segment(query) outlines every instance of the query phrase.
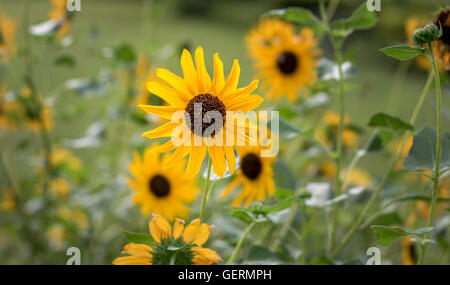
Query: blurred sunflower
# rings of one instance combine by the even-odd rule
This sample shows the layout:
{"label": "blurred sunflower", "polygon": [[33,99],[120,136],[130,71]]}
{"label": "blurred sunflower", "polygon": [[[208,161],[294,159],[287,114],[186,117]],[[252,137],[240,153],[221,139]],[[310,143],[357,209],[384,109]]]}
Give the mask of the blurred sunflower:
{"label": "blurred sunflower", "polygon": [[134,179],[127,179],[127,183],[136,193],[133,198],[133,202],[141,205],[141,211],[143,215],[148,215],[153,212],[154,213],[163,215],[172,221],[175,217],[186,217],[190,209],[184,204],[194,202],[196,196],[199,191],[195,184],[195,178],[191,176],[186,175],[184,171],[185,163],[177,163],[169,168],[164,168],[161,161],[159,153],[148,150],[144,152],[142,159],[138,153],[134,153],[134,161],[128,164]]}
{"label": "blurred sunflower", "polygon": [[17,25],[15,21],[9,18],[2,13],[0,16],[0,63],[4,62],[11,58],[15,54],[17,50],[16,43],[16,37]]}
{"label": "blurred sunflower", "polygon": [[[323,120],[325,124],[325,128],[319,128],[316,132],[316,137],[326,144],[330,146],[337,140],[338,131],[340,118],[339,114],[331,111],[327,111],[324,115]],[[357,132],[351,127],[349,121],[349,117],[345,114],[344,121],[344,128],[342,136],[342,142],[345,147],[353,147],[357,146],[359,140]]]}
{"label": "blurred sunflower", "polygon": [[0,127],[9,131],[16,130],[17,126],[17,116],[16,116],[19,108],[17,102],[7,99],[6,92],[6,84],[0,82]]}
{"label": "blurred sunflower", "polygon": [[234,189],[240,185],[242,185],[242,189],[241,191],[232,203],[233,206],[240,206],[244,201],[244,207],[248,207],[254,200],[264,201],[267,193],[268,196],[273,196],[275,192],[275,183],[273,177],[273,163],[275,160],[275,156],[271,157],[261,157],[261,146],[253,147],[237,148],[240,159],[240,166],[236,173],[236,177],[224,190],[219,197],[223,198],[229,195]]}
{"label": "blurred sunflower", "polygon": [[[347,176],[346,178],[345,185],[343,185],[343,188],[346,188],[348,186],[352,186],[369,187],[371,184],[372,179],[369,173],[366,171],[362,169],[358,168],[354,168]],[[346,170],[344,170],[343,173],[346,173]]]}
{"label": "blurred sunflower", "polygon": [[50,192],[51,193],[57,197],[62,199],[67,198],[70,192],[70,188],[71,188],[69,183],[66,179],[62,178],[55,178],[51,180],[50,181],[48,187],[48,188]]}
{"label": "blurred sunflower", "polygon": [[[172,228],[165,218],[159,215],[154,215],[149,224],[150,233],[155,242],[151,244],[143,244],[129,243],[124,248],[123,253],[129,254],[129,256],[116,258],[113,262],[114,265],[166,265],[170,264],[179,265],[208,265],[219,262],[221,258],[216,252],[208,248],[201,247],[208,239],[213,226],[210,226],[205,223],[201,224],[199,219],[193,220],[188,226],[184,227],[185,221],[177,218]],[[168,250],[172,247],[179,248],[178,250]]]}
{"label": "blurred sunflower", "polygon": [[0,201],[0,209],[6,212],[10,212],[16,209],[17,207],[17,201],[13,194],[11,193],[15,192],[11,189],[9,188],[1,188],[2,192],[4,193],[2,198]]}
{"label": "blurred sunflower", "polygon": [[405,265],[415,265],[416,263],[416,251],[414,243],[412,241],[412,236],[408,236],[403,238],[401,242],[402,252],[402,264]]}
{"label": "blurred sunflower", "polygon": [[296,102],[298,90],[305,92],[307,87],[315,83],[317,78],[316,68],[320,62],[315,58],[321,53],[317,46],[317,42],[314,38],[314,33],[312,29],[308,28],[302,29],[299,34],[295,33],[293,25],[287,22],[277,19],[265,19],[260,22],[258,26],[250,31],[246,38],[246,44],[251,56],[255,61],[255,68],[259,72],[257,76],[264,79],[263,86],[268,88],[267,97],[273,99],[280,99],[284,94],[292,102]]}
{"label": "blurred sunflower", "polygon": [[[408,17],[405,23],[405,32],[408,42],[409,45],[414,45],[414,42],[412,41],[412,37],[415,30],[426,25],[429,21],[426,17],[415,15]],[[418,55],[415,59],[419,67],[423,69],[428,71],[432,69],[432,65],[425,55],[421,54],[422,55]],[[439,72],[443,72],[444,70],[444,66],[440,63],[438,64]],[[437,53],[437,47],[435,43],[433,43],[433,47]]]}
{"label": "blurred sunflower", "polygon": [[70,234],[67,231],[63,226],[59,224],[55,224],[50,227],[47,231],[47,236],[49,240],[49,244],[54,248],[57,250],[61,249],[64,245],[66,241],[70,238]]}
{"label": "blurred sunflower", "polygon": [[49,12],[48,16],[50,20],[58,21],[60,23],[56,32],[58,36],[59,37],[63,37],[67,35],[70,31],[71,27],[70,24],[70,20],[71,14],[68,12],[67,7],[67,0],[51,0],[52,9]]}
{"label": "blurred sunflower", "polygon": [[50,162],[52,166],[52,167],[57,168],[66,167],[70,170],[75,171],[77,171],[81,169],[82,163],[80,159],[72,153],[72,151],[68,149],[61,147],[54,147],[50,156]]}
{"label": "blurred sunflower", "polygon": [[[53,129],[52,110],[50,107],[44,107],[39,114],[32,111],[26,111],[27,117],[26,115],[25,125],[27,128],[37,133],[39,133],[42,131],[42,127],[44,127],[47,131]],[[42,125],[40,121],[41,119],[43,123],[43,126]]]}
{"label": "blurred sunflower", "polygon": [[448,7],[439,11],[435,16],[433,21],[435,25],[442,27],[442,35],[436,42],[436,55],[440,60],[446,70],[450,70],[450,7]]}
{"label": "blurred sunflower", "polygon": [[[212,161],[214,173],[221,178],[226,170],[228,165],[230,172],[234,172],[236,164],[234,150],[234,146],[225,146],[225,141],[227,137],[240,138],[245,137],[245,126],[235,126],[236,124],[226,124],[225,119],[228,111],[241,112],[245,113],[259,106],[263,100],[260,96],[251,94],[257,87],[259,81],[255,80],[246,87],[237,89],[240,71],[239,63],[235,59],[229,77],[225,80],[223,70],[223,64],[216,52],[214,56],[214,77],[212,81],[205,67],[203,48],[198,47],[195,53],[196,68],[194,64],[190,52],[184,49],[181,58],[181,62],[184,78],[179,77],[168,70],[160,68],[156,71],[157,76],[170,84],[173,88],[161,84],[157,82],[149,82],[147,86],[149,91],[167,102],[169,106],[138,105],[139,107],[148,113],[157,115],[170,121],[175,112],[184,112],[182,127],[191,132],[190,140],[177,147],[170,140],[156,149],[161,152],[165,152],[177,149],[164,163],[167,168],[176,164],[189,154],[189,160],[187,166],[187,173],[192,176],[196,175],[199,171],[207,150]],[[208,134],[206,130],[214,123],[202,123],[202,128],[198,130],[192,122],[201,119],[208,111],[214,111],[219,113],[223,119],[219,133],[212,132]],[[142,135],[148,138],[172,137],[173,130],[180,127],[179,123],[169,122]],[[208,141],[216,136],[223,139],[207,146],[205,140]],[[194,112],[195,107],[200,104],[202,108],[202,113]]]}
{"label": "blurred sunflower", "polygon": [[83,210],[76,208],[65,206],[60,206],[57,211],[59,216],[59,217],[66,221],[75,223],[79,229],[84,230],[88,228],[89,224],[89,219],[85,212]]}

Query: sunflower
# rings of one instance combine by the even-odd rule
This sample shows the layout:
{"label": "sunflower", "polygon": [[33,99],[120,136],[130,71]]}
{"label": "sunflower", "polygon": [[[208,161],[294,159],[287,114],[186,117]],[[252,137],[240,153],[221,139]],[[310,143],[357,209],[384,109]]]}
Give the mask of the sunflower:
{"label": "sunflower", "polygon": [[317,42],[314,38],[314,34],[313,30],[309,28],[303,28],[299,34],[295,33],[293,25],[287,22],[277,19],[266,19],[261,21],[257,27],[250,31],[246,38],[246,43],[251,56],[255,62],[255,69],[259,72],[258,76],[264,79],[263,87],[267,87],[268,91],[267,96],[272,99],[278,99],[285,94],[291,102],[296,102],[298,90],[305,92],[307,87],[313,85],[317,79],[317,74],[315,69],[320,62],[315,58],[321,53],[317,46]]}
{"label": "sunflower", "polygon": [[16,44],[16,37],[17,25],[15,21],[7,17],[4,14],[0,14],[0,63],[7,60],[16,53],[17,49]]}
{"label": "sunflower", "polygon": [[57,197],[62,199],[67,198],[70,192],[70,188],[71,188],[69,183],[66,179],[62,178],[55,178],[51,180],[50,181],[48,187],[50,192]]}
{"label": "sunflower", "polygon": [[416,263],[416,250],[411,236],[408,236],[403,238],[401,243],[402,251],[402,264],[405,265],[415,265]]}
{"label": "sunflower", "polygon": [[52,20],[60,22],[60,24],[57,30],[57,34],[59,37],[63,37],[69,33],[70,31],[70,20],[69,22],[70,15],[67,9],[67,0],[51,0],[52,9],[50,10],[49,15],[48,14],[50,20]]}
{"label": "sunflower", "polygon": [[80,159],[73,154],[71,150],[65,148],[59,147],[55,147],[54,149],[53,147],[50,157],[50,162],[53,168],[66,168],[70,170],[71,171],[78,171],[82,168],[82,163]]}
{"label": "sunflower", "polygon": [[[176,149],[173,154],[164,162],[166,168],[175,165],[190,153],[187,168],[187,173],[192,176],[199,172],[207,149],[212,162],[214,173],[220,177],[224,175],[228,165],[230,172],[234,171],[236,164],[234,150],[235,141],[231,146],[223,143],[226,138],[244,138],[245,126],[235,126],[233,118],[227,117],[230,111],[246,113],[259,106],[263,100],[260,96],[250,94],[258,87],[258,81],[254,80],[247,87],[237,88],[240,71],[239,63],[235,59],[229,77],[225,80],[223,70],[223,64],[216,52],[214,56],[214,76],[212,81],[205,67],[203,48],[198,47],[195,53],[195,68],[190,52],[184,48],[181,58],[181,67],[183,71],[184,78],[179,77],[168,70],[160,68],[156,69],[156,75],[173,87],[168,87],[157,82],[149,82],[147,86],[149,91],[167,102],[168,106],[139,105],[139,107],[148,113],[157,115],[170,120],[174,114],[180,112],[184,114],[181,125],[179,123],[169,122],[142,135],[151,139],[165,137],[172,137],[172,139],[157,148],[161,153]],[[192,117],[194,122],[206,114],[205,119],[210,111],[214,111],[221,116],[222,120],[218,132],[209,130],[213,123],[207,123],[203,121],[200,128],[191,123]],[[180,146],[176,146],[173,141],[173,131],[181,127],[189,133],[188,138],[183,136],[184,143]],[[202,109],[198,112],[198,104]]]}
{"label": "sunflower", "polygon": [[[114,265],[166,265],[170,264],[181,265],[208,265],[219,262],[221,258],[216,252],[208,248],[201,247],[208,239],[213,226],[210,226],[205,223],[201,224],[200,220],[195,218],[186,228],[184,220],[177,218],[172,228],[166,219],[159,215],[154,215],[149,224],[149,229],[154,242],[147,244],[128,243],[124,248],[123,253],[129,254],[129,256],[116,258],[113,262]],[[168,248],[178,248],[178,250],[171,250]]]}
{"label": "sunflower", "polygon": [[273,163],[276,157],[261,157],[261,146],[254,147],[238,148],[238,152],[240,159],[240,166],[236,173],[236,177],[224,190],[219,197],[223,198],[230,194],[237,186],[242,185],[242,189],[241,191],[232,203],[233,206],[240,206],[244,201],[244,207],[248,207],[255,200],[261,201],[265,200],[266,192],[268,196],[273,196],[275,191],[275,183],[273,177]]}
{"label": "sunflower", "polygon": [[[338,131],[340,119],[339,114],[331,111],[327,111],[324,115],[323,120],[325,124],[325,128],[319,128],[316,133],[316,137],[324,143],[332,147],[332,142],[337,140]],[[357,146],[359,138],[357,132],[351,127],[349,117],[345,114],[344,121],[344,129],[342,135],[342,142],[345,147],[353,147]]]}
{"label": "sunflower", "polygon": [[440,61],[443,65],[446,70],[450,70],[450,7],[439,11],[435,17],[433,21],[435,25],[442,27],[442,35],[437,41],[436,48],[436,54]]}
{"label": "sunflower", "polygon": [[15,191],[13,189],[9,188],[0,188],[4,194],[3,193],[3,197],[0,201],[0,209],[6,212],[10,212],[16,209],[17,207],[17,199],[14,194],[11,194]]}
{"label": "sunflower", "polygon": [[199,191],[195,184],[195,179],[191,176],[186,175],[184,171],[184,163],[179,163],[174,165],[169,168],[164,168],[160,158],[159,153],[146,150],[141,160],[139,153],[134,153],[134,161],[129,164],[130,171],[134,177],[127,179],[127,183],[135,192],[133,202],[141,205],[141,210],[142,214],[147,216],[152,212],[163,215],[172,221],[175,217],[186,217],[189,211],[185,204],[194,202],[196,196]]}

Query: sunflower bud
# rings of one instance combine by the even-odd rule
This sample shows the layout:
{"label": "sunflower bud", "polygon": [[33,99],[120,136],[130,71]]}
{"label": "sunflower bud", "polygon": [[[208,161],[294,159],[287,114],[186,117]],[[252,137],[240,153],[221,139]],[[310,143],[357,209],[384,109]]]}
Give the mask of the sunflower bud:
{"label": "sunflower bud", "polygon": [[429,24],[421,28],[416,29],[413,35],[413,40],[416,45],[421,46],[430,42],[432,42],[438,39],[442,35],[442,31],[439,27],[434,24]]}

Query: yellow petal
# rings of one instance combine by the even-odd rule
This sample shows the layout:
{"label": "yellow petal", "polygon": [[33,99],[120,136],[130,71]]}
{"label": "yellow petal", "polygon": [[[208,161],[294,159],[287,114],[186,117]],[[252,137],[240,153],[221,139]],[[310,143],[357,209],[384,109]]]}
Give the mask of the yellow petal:
{"label": "yellow petal", "polygon": [[223,64],[220,58],[219,57],[218,53],[214,53],[214,70],[212,86],[212,90],[215,94],[219,94],[219,93],[222,89],[224,85],[224,77]]}
{"label": "yellow petal", "polygon": [[206,146],[205,145],[201,146],[193,146],[190,154],[188,163],[186,171],[186,174],[190,176],[194,176],[198,174],[200,170],[202,163],[206,153]]}
{"label": "yellow petal", "polygon": [[151,259],[144,257],[127,256],[123,257],[120,257],[115,259],[113,262],[114,265],[151,265]]}
{"label": "yellow petal", "polygon": [[240,111],[244,112],[245,113],[254,109],[258,107],[264,100],[263,98],[257,95],[251,95],[243,97],[239,97],[227,103],[227,110]]}
{"label": "yellow petal", "polygon": [[191,54],[190,53],[187,49],[183,49],[182,55],[181,58],[181,65],[184,77],[188,85],[189,83],[196,93],[198,92],[196,73],[194,65]]}
{"label": "yellow petal", "polygon": [[204,223],[205,224],[201,224],[197,233],[197,236],[193,242],[194,243],[201,246],[202,245],[207,241],[210,235],[213,226],[210,226]]}
{"label": "yellow petal", "polygon": [[229,184],[227,186],[224,190],[220,195],[220,198],[224,198],[230,194],[232,190],[236,188],[242,181],[241,179],[237,178],[236,178]]}
{"label": "yellow petal", "polygon": [[184,242],[188,243],[192,243],[195,239],[197,237],[197,233],[200,225],[201,223],[200,219],[196,219],[192,221],[191,222],[185,229],[183,234],[183,238]]}
{"label": "yellow petal", "polygon": [[147,86],[148,91],[153,94],[154,94],[162,99],[172,106],[183,107],[186,103],[182,94],[180,94],[177,90],[164,85],[158,82],[148,82],[146,86]]}
{"label": "yellow petal", "polygon": [[194,256],[193,260],[194,264],[199,265],[209,265],[213,263],[217,263],[222,260],[218,254],[214,251],[208,248],[197,247],[193,247],[192,249],[194,253]]}
{"label": "yellow petal", "polygon": [[138,257],[144,257],[151,258],[152,256],[151,251],[152,253],[152,248],[148,245],[144,244],[128,243],[124,248],[124,253]]}
{"label": "yellow petal", "polygon": [[223,88],[220,92],[218,96],[221,97],[221,96],[226,97],[227,94],[232,92],[236,89],[239,79],[240,72],[240,68],[238,60],[234,60],[233,64],[232,69],[225,83]]}
{"label": "yellow petal", "polygon": [[234,147],[226,146],[224,146],[224,150],[228,166],[229,172],[229,173],[233,174],[235,170],[236,166],[236,162],[234,150]]}
{"label": "yellow petal", "polygon": [[183,79],[169,71],[169,70],[161,68],[158,68],[156,72],[157,76],[162,79],[164,80],[177,90],[180,91],[180,95],[184,96],[183,100],[190,100],[193,96],[193,90],[186,83]]}
{"label": "yellow petal", "polygon": [[173,154],[166,159],[164,160],[163,164],[165,169],[173,167],[177,164],[191,151],[192,147],[188,146],[181,146],[177,147]]}
{"label": "yellow petal", "polygon": [[173,236],[176,240],[177,239],[181,236],[182,236],[184,229],[184,220],[177,218],[176,219],[173,230]]}
{"label": "yellow petal", "polygon": [[137,106],[145,111],[145,112],[159,116],[166,119],[171,119],[174,112],[179,111],[180,111],[180,107],[168,106],[159,106],[143,105],[141,104]]}
{"label": "yellow petal", "polygon": [[220,177],[223,177],[227,167],[224,153],[223,146],[211,146],[213,147],[208,147],[208,152],[211,158],[213,166],[213,169],[214,173]]}
{"label": "yellow petal", "polygon": [[206,93],[210,91],[211,85],[211,80],[209,75],[206,69],[204,58],[204,53],[202,47],[198,47],[195,52],[195,57],[197,76],[198,92],[201,93]]}
{"label": "yellow petal", "polygon": [[178,125],[177,123],[173,123],[169,122],[161,126],[150,131],[147,131],[141,135],[150,139],[164,137],[171,137],[173,131]]}
{"label": "yellow petal", "polygon": [[149,224],[150,232],[154,240],[158,243],[160,243],[161,239],[167,239],[171,234],[171,227],[170,225],[165,218],[159,215],[154,215],[152,219]]}

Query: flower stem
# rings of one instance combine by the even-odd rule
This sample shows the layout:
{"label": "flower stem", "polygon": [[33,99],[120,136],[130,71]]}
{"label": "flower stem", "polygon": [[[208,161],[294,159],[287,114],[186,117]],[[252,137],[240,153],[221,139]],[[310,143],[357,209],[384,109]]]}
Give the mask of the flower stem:
{"label": "flower stem", "polygon": [[[441,92],[440,79],[437,65],[436,60],[433,49],[432,43],[428,43],[434,74],[436,89],[436,126],[437,132],[436,153],[435,168],[433,176],[433,186],[431,200],[431,204],[429,214],[427,221],[426,227],[431,227],[435,211],[438,198],[439,183],[440,175],[440,171],[441,145],[442,128],[441,107]],[[418,262],[419,266],[423,264],[428,242],[422,242]],[[428,233],[424,235],[424,239],[429,238],[430,234]]]}
{"label": "flower stem", "polygon": [[211,172],[212,168],[212,161],[210,157],[208,159],[208,164],[207,175],[203,191],[201,206],[199,216],[200,221],[203,221],[204,217],[204,214],[207,201],[209,188]]}
{"label": "flower stem", "polygon": [[242,235],[235,248],[232,254],[228,260],[226,264],[228,265],[232,263],[237,255],[244,241],[249,233],[255,225],[257,223],[253,222],[249,224]]}
{"label": "flower stem", "polygon": [[[395,164],[401,156],[404,147],[411,132],[406,132],[404,135],[401,143],[389,165],[388,170],[382,180],[377,186],[368,202],[359,215],[357,220],[353,224],[339,243],[333,250],[331,254],[331,258],[335,258],[340,251],[344,248],[351,239],[356,232],[360,229],[360,225],[364,222],[365,218],[376,201],[381,191],[388,180],[392,172],[395,168]],[[433,73],[431,71],[423,89],[421,93],[420,97],[412,114],[409,123],[414,126],[418,115],[429,92],[431,85],[433,77]]]}

